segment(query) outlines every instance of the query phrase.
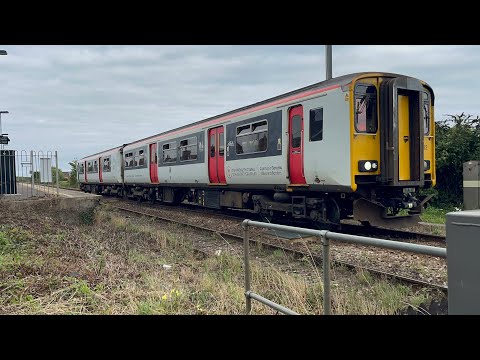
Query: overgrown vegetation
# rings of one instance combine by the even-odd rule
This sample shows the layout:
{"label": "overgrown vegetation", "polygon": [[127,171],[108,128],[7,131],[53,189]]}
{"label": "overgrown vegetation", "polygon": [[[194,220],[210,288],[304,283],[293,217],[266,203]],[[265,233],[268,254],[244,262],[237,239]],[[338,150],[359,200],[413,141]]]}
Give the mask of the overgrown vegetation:
{"label": "overgrown vegetation", "polygon": [[[51,167],[52,179],[52,183],[56,183],[57,169],[57,168],[53,166]],[[58,174],[59,182],[64,181],[65,178],[63,173],[61,169],[59,167],[58,169]],[[40,173],[39,171],[35,171],[34,174],[34,179],[35,183],[40,183]],[[29,178],[24,178],[27,180],[29,180]]]}
{"label": "overgrown vegetation", "polygon": [[436,170],[437,182],[436,187],[432,190],[436,195],[432,202],[432,204],[438,207],[452,207],[456,206],[461,208],[463,201],[463,163],[472,160],[480,160],[480,118],[462,113],[459,115],[448,115],[447,119],[436,122],[435,126],[436,146]]}
{"label": "overgrown vegetation", "polygon": [[71,168],[70,172],[69,185],[73,187],[75,187],[78,185],[77,182],[77,165],[78,163],[76,159],[72,160],[74,161],[69,162],[69,164]]}
{"label": "overgrown vegetation", "polygon": [[448,212],[452,212],[459,208],[457,208],[450,206],[444,204],[442,207],[430,206],[427,207],[421,215],[421,219],[423,222],[441,224],[445,224],[446,220],[446,215]]}
{"label": "overgrown vegetation", "polygon": [[[206,256],[193,250],[190,240],[199,234],[174,225],[160,225],[151,219],[138,218],[130,219],[103,210],[88,214],[77,215],[77,225],[60,223],[53,215],[42,213],[28,214],[28,225],[17,222],[18,214],[8,214],[2,218],[5,225],[0,228],[0,313],[5,314],[243,314],[245,310],[243,261],[239,254],[222,253],[218,256]],[[391,314],[408,304],[419,305],[429,294],[413,290],[407,286],[378,279],[367,273],[354,274],[338,268],[331,271],[334,276],[332,283],[333,312],[337,314]],[[321,314],[323,310],[323,286],[319,269],[310,268],[314,275],[310,277],[280,269],[279,264],[289,264],[294,260],[284,254],[276,252],[261,260],[252,259],[252,289],[268,298],[303,314]],[[272,310],[254,301],[253,314],[274,314]],[[308,268],[314,266],[305,258],[304,266]]]}

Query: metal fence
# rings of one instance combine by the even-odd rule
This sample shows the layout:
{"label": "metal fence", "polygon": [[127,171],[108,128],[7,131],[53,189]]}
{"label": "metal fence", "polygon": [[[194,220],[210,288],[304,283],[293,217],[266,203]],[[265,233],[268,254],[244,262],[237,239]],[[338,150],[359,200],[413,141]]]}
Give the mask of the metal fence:
{"label": "metal fence", "polygon": [[58,161],[58,155],[57,151],[49,151],[45,152],[41,151],[21,151],[2,149],[0,152],[0,201],[9,200],[18,200],[36,197],[59,196],[59,176]]}
{"label": "metal fence", "polygon": [[378,247],[427,255],[437,257],[447,258],[447,250],[444,248],[400,242],[396,241],[344,234],[323,230],[318,230],[275,224],[258,222],[247,219],[243,221],[242,226],[244,230],[244,247],[245,281],[246,313],[251,313],[251,300],[252,298],[276,310],[285,314],[298,314],[293,311],[269,300],[251,291],[251,279],[249,259],[249,226],[285,231],[303,235],[314,236],[320,238],[322,243],[323,249],[322,254],[323,258],[322,263],[323,263],[324,315],[331,315],[330,282],[330,240],[353,243],[361,245]]}

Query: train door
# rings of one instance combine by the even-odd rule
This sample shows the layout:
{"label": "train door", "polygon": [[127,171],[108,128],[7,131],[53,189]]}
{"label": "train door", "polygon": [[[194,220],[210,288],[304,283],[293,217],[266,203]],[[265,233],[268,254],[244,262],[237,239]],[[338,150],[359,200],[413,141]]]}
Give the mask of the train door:
{"label": "train door", "polygon": [[304,159],[303,155],[304,143],[303,106],[297,106],[290,109],[289,118],[289,132],[290,136],[289,143],[289,168],[290,184],[306,184],[306,180],[304,174]]}
{"label": "train door", "polygon": [[88,182],[87,177],[87,172],[88,170],[87,165],[87,161],[84,161],[84,176],[85,182]]}
{"label": "train door", "polygon": [[103,168],[102,159],[100,156],[98,161],[99,175],[99,182],[102,183],[103,181],[102,174]]}
{"label": "train door", "polygon": [[410,127],[409,104],[409,96],[403,95],[398,95],[398,142],[399,158],[398,162],[399,166],[399,180],[411,180],[410,159]]}
{"label": "train door", "polygon": [[209,170],[209,177],[210,183],[217,183],[226,184],[225,171],[225,166],[224,151],[225,147],[224,128],[223,126],[212,129],[210,129],[208,134],[209,156],[208,164]]}
{"label": "train door", "polygon": [[422,97],[425,89],[422,83],[415,79],[404,77],[399,77],[391,79],[384,79],[380,85],[380,102],[381,166],[380,182],[395,186],[424,186],[424,123],[422,106]]}
{"label": "train door", "polygon": [[157,145],[157,143],[150,144],[150,179],[152,183],[158,183],[158,160],[157,149]]}

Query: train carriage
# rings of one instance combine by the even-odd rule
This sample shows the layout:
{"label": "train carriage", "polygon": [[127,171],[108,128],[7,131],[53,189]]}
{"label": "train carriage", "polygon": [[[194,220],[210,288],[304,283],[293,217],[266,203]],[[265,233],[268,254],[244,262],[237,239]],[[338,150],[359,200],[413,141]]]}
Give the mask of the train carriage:
{"label": "train carriage", "polygon": [[[325,81],[233,111],[127,144],[107,152],[121,156],[123,166],[116,168],[121,171],[122,195],[139,199],[176,203],[185,200],[211,208],[225,207],[255,210],[270,218],[285,216],[337,223],[343,218],[353,218],[379,226],[394,221],[415,220],[428,198],[418,195],[418,189],[435,185],[434,96],[432,89],[423,81],[399,74],[369,72],[346,75]],[[99,179],[99,173],[88,173],[90,179],[79,177],[85,190],[97,189],[101,194],[109,189]],[[83,159],[86,168],[90,163],[102,154]],[[397,216],[401,209],[408,209],[408,217]]]}
{"label": "train carriage", "polygon": [[77,162],[77,176],[82,190],[99,194],[111,195],[116,194],[122,195],[123,181],[123,160],[121,151],[122,147],[117,147],[112,149],[83,158]]}

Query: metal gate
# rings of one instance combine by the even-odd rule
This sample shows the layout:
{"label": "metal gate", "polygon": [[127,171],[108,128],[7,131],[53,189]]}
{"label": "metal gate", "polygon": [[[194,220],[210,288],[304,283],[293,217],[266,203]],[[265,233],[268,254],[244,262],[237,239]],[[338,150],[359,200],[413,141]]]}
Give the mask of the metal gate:
{"label": "metal gate", "polygon": [[1,149],[0,152],[0,200],[18,200],[35,197],[58,196],[59,190],[59,180],[58,157],[57,151],[54,152],[50,151],[45,152],[41,151],[23,151]]}

